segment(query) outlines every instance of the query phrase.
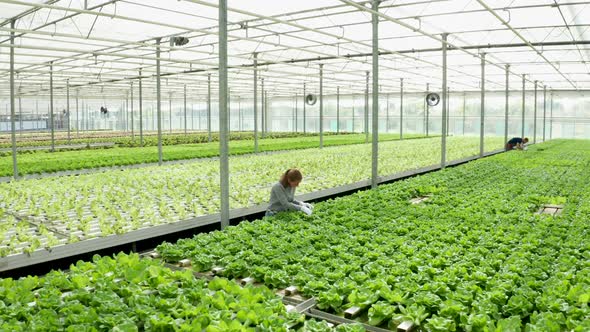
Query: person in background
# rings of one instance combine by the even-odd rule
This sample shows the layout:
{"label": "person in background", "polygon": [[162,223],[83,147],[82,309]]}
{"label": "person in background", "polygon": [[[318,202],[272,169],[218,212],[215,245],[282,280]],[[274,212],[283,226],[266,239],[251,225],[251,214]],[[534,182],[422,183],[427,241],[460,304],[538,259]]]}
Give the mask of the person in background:
{"label": "person in background", "polygon": [[506,151],[509,151],[515,148],[517,149],[521,149],[522,150],[524,148],[525,144],[529,142],[529,139],[527,138],[514,137],[507,142],[505,147]]}
{"label": "person in background", "polygon": [[301,211],[308,215],[312,214],[313,207],[311,204],[299,201],[294,199],[295,191],[302,180],[302,173],[296,169],[288,169],[281,177],[279,181],[272,186],[269,205],[265,216],[271,216],[282,211]]}

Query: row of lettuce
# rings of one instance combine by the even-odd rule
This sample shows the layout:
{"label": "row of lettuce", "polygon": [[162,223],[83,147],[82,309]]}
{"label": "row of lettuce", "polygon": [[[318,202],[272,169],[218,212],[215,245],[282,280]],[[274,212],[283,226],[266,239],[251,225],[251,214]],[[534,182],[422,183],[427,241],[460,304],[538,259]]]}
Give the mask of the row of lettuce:
{"label": "row of lettuce", "polygon": [[[103,131],[105,132],[70,133],[70,140],[66,132],[55,132],[53,144],[58,145],[103,143],[113,143],[118,146],[125,147],[154,146],[158,144],[157,132],[152,131],[143,133],[143,143],[140,139],[139,131],[132,132],[115,132]],[[209,135],[206,131],[194,132],[191,131],[186,134],[177,132],[172,133],[166,132],[162,132],[162,144],[165,146],[170,145],[204,143],[209,141]],[[28,133],[25,135],[16,135],[16,141],[17,147],[29,147],[52,146],[51,136],[47,133]],[[259,132],[259,138],[286,138],[296,137],[317,136],[317,133],[287,132],[272,132],[265,133],[264,137]],[[254,140],[253,132],[230,132],[229,135],[230,140]],[[10,135],[4,135],[0,137],[0,148],[10,148],[12,145]],[[219,141],[219,132],[212,132],[211,141]],[[331,135],[334,133],[326,133],[326,135]]]}
{"label": "row of lettuce", "polygon": [[[75,176],[51,177],[0,183],[0,236],[0,257],[21,252],[29,253],[62,244],[115,234],[123,234],[137,229],[176,222],[219,212],[219,162],[215,160],[201,160],[190,163],[111,171]],[[302,170],[305,180],[298,189],[298,195],[348,184],[370,178],[371,152],[370,145],[358,144],[331,148],[298,150],[274,154],[246,155],[232,158],[230,165],[230,207],[234,209],[267,203],[270,188],[288,168],[297,167]],[[379,174],[388,175],[435,164],[440,161],[440,138],[384,142],[380,144]],[[450,159],[458,159],[477,154],[479,141],[466,138],[451,137],[448,144],[448,155]],[[502,140],[490,139],[485,142],[496,146]],[[40,225],[36,231],[31,225]]]}
{"label": "row of lettuce", "polygon": [[[51,173],[61,171],[68,171],[106,167],[113,167],[152,163],[157,163],[159,159],[157,144],[150,143],[143,147],[130,147],[124,144],[118,147],[106,146],[98,146],[85,149],[64,149],[54,152],[47,150],[21,151],[17,158],[19,176],[31,174]],[[166,142],[162,154],[163,161],[171,161],[215,157],[219,156],[219,143],[203,141],[187,143],[182,136],[174,137],[166,138],[174,142]],[[259,152],[314,148],[319,146],[319,139],[317,135],[289,134],[280,135],[278,132],[273,138],[259,139]],[[254,144],[251,133],[231,135],[229,146],[231,155],[249,154],[254,152]],[[366,136],[361,134],[343,134],[339,135],[329,135],[324,138],[324,146],[335,146],[365,143]],[[0,151],[0,177],[13,177],[13,162],[10,150]],[[399,134],[380,134],[380,141],[387,141],[399,139]]]}
{"label": "row of lettuce", "polygon": [[[367,191],[317,204],[313,216],[287,213],[179,241],[175,244],[165,243],[156,248],[168,263],[190,258],[194,271],[207,271],[215,267],[223,267],[223,276],[230,278],[252,277],[273,289],[296,285],[304,295],[316,298],[321,309],[340,314],[348,308],[359,307],[365,309],[367,323],[378,326],[394,328],[402,321],[411,320],[422,331],[535,331],[552,332],[590,330],[590,198],[590,173],[586,170],[590,160],[590,141],[553,141],[532,147],[527,151],[515,151]],[[565,207],[559,217],[537,213],[544,204],[561,204]],[[430,197],[420,204],[410,204],[409,199],[423,196]]]}
{"label": "row of lettuce", "polygon": [[332,329],[325,321],[305,320],[305,316],[294,311],[288,311],[280,298],[266,287],[240,286],[236,282],[220,278],[209,281],[197,279],[190,270],[178,271],[172,270],[155,261],[141,258],[137,255],[120,254],[112,258],[95,256],[92,262],[79,262],[71,267],[68,272],[53,271],[42,277],[28,277],[15,280],[9,278],[0,280],[0,331],[86,331],[145,332],[190,331],[223,332],[232,331],[285,331],[289,330],[311,332],[317,331],[360,332],[365,330],[360,324],[340,325]]}

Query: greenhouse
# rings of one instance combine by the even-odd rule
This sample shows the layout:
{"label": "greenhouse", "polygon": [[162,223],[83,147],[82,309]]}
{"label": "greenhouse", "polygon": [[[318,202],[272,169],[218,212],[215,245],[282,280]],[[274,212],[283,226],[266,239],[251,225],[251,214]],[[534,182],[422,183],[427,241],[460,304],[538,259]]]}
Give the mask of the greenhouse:
{"label": "greenhouse", "polygon": [[315,0],[286,1],[126,0],[0,0],[0,331],[337,331],[582,332],[590,329],[590,1],[560,0]]}

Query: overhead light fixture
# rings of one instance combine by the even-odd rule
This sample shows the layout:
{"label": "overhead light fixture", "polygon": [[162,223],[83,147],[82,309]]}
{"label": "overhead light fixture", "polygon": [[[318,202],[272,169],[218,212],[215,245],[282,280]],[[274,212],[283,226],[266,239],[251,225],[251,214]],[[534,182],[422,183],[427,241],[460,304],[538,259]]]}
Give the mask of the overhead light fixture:
{"label": "overhead light fixture", "polygon": [[189,38],[180,36],[172,36],[174,37],[170,37],[170,47],[175,46],[181,46],[185,45],[189,42]]}

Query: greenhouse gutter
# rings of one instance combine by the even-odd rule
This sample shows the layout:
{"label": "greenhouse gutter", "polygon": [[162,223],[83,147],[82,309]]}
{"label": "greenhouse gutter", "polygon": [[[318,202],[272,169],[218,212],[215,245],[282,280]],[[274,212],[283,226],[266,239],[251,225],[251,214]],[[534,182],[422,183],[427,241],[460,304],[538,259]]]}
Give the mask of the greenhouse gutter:
{"label": "greenhouse gutter", "polygon": [[[29,254],[15,254],[0,259],[0,272],[10,271],[15,269],[30,268],[27,273],[36,274],[34,265],[41,264],[63,259],[72,258],[84,254],[90,254],[103,250],[120,246],[129,245],[135,247],[135,243],[140,241],[149,240],[179,232],[192,230],[209,225],[217,226],[220,222],[220,214],[218,213],[178,222],[150,227],[133,231],[120,235],[111,235],[53,247],[49,250],[39,250]],[[371,188],[371,180],[367,179],[359,182],[318,191],[297,196],[298,199],[305,201],[320,201],[348,194],[357,191]],[[438,164],[379,177],[378,183],[383,184],[418,175],[428,173],[442,168]],[[239,221],[261,214],[266,210],[267,204],[262,204],[250,207],[230,210],[230,220]],[[477,156],[473,156],[446,163],[446,167],[459,165],[481,158]],[[483,157],[489,156],[504,152],[504,148],[485,153]]]}

